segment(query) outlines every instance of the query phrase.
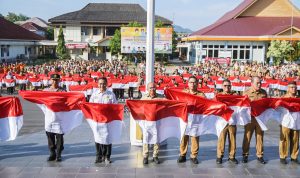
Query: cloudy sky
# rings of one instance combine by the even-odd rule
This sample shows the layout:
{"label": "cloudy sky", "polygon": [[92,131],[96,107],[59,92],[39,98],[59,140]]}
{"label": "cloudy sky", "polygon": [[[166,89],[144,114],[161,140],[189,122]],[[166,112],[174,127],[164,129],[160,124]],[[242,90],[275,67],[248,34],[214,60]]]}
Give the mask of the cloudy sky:
{"label": "cloudy sky", "polygon": [[[242,2],[244,0],[156,0],[156,13],[162,16],[174,21],[175,24],[195,31],[210,24],[214,22],[219,18],[225,13],[232,9]],[[53,17],[69,12],[79,10],[89,3],[93,2],[120,3],[136,3],[140,4],[146,9],[147,0],[0,0],[0,13],[3,15],[7,15],[8,12],[21,13],[30,17],[40,17],[46,20]],[[290,0],[299,8],[300,8],[300,0]]]}

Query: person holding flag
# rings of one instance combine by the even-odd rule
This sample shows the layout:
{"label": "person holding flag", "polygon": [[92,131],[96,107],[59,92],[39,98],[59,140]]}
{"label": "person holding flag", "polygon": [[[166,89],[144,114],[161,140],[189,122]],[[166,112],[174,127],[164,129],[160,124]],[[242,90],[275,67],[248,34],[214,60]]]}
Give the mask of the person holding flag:
{"label": "person holding flag", "polygon": [[[113,92],[107,90],[107,82],[108,84],[107,78],[103,77],[101,78],[99,78],[98,83],[99,91],[96,92],[91,95],[89,102],[91,103],[110,104],[116,104],[118,103],[115,95]],[[112,144],[104,145],[106,144],[95,143],[96,151],[96,158],[95,163],[100,163],[103,161],[105,161],[107,163],[111,163],[110,157],[111,157]]]}
{"label": "person holding flag", "polygon": [[[55,133],[47,131],[46,132],[46,133],[48,141],[48,147],[50,151],[50,155],[48,159],[48,161],[52,161],[57,160],[55,161],[60,162],[62,161],[61,154],[64,148],[64,140],[63,136],[64,134]],[[46,88],[42,91],[55,92],[64,92],[66,91],[59,87],[60,77],[60,75],[58,74],[53,74],[50,76],[52,83],[52,85],[48,88]],[[56,141],[55,143],[55,139],[56,137]],[[55,127],[54,125],[53,127]]]}
{"label": "person holding flag", "polygon": [[[242,162],[247,164],[248,160],[249,152],[250,148],[250,144],[253,133],[255,130],[256,144],[256,150],[257,160],[262,164],[266,164],[266,162],[263,157],[263,140],[264,132],[261,128],[256,119],[254,116],[251,116],[251,123],[248,123],[245,127],[242,149],[243,151],[243,157]],[[246,90],[244,94],[244,96],[248,96],[251,101],[259,100],[259,99],[263,98],[267,98],[267,92],[263,89],[260,87],[262,86],[260,77],[254,76],[256,77],[252,77],[251,81],[251,85],[250,89]]]}
{"label": "person holding flag", "polygon": [[[217,150],[217,156],[216,163],[218,164],[222,164],[222,159],[224,155],[225,145],[225,143],[227,135],[228,135],[229,147],[229,157],[228,161],[232,162],[233,163],[238,164],[238,160],[235,159],[236,149],[236,131],[237,127],[236,126],[236,122],[233,117],[233,119],[231,119],[227,125],[223,130],[220,135],[218,139]],[[222,85],[223,91],[218,94],[225,95],[236,95],[236,93],[231,90],[231,84],[230,80],[226,79],[222,82]]]}
{"label": "person holding flag", "polygon": [[[186,161],[186,155],[188,148],[189,137],[191,137],[191,160],[194,164],[198,164],[199,162],[197,156],[198,156],[199,146],[199,136],[195,137],[194,136],[184,135],[181,141],[180,146],[180,155],[177,161],[179,163],[187,162]],[[198,80],[195,76],[191,76],[188,80],[188,89],[185,89],[184,92],[187,93],[194,95],[200,96],[206,98],[205,94],[197,89],[198,85]]]}
{"label": "person holding flag", "polygon": [[[149,100],[162,99],[156,92],[156,84],[152,82],[151,82],[147,84],[147,89],[148,93],[141,98],[141,100]],[[159,151],[159,144],[153,144],[153,160],[155,164],[160,164],[160,161],[158,157]],[[149,144],[144,143],[143,146],[143,164],[148,164],[149,150]]]}
{"label": "person holding flag", "polygon": [[[291,162],[298,164],[300,164],[299,159],[298,161],[299,147],[299,130],[296,130],[285,127],[282,125],[280,125],[280,138],[279,147],[280,163],[284,164],[288,164],[287,160],[286,159],[288,156],[289,149],[290,151]],[[281,97],[286,98],[299,98],[299,96],[297,94],[297,83],[294,81],[288,83],[287,93],[283,96]]]}

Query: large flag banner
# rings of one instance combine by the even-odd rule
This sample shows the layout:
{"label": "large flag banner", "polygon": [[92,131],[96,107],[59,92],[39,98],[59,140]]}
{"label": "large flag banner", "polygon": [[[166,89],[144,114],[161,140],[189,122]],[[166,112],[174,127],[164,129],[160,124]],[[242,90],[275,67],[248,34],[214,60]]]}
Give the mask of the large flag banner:
{"label": "large flag banner", "polygon": [[134,120],[138,123],[142,130],[143,134],[143,143],[150,144],[154,144],[162,142],[168,138],[175,137],[181,140],[184,134],[186,128],[187,122],[187,107],[186,103],[182,102],[165,100],[127,100],[126,103],[129,108]]}
{"label": "large flag banner", "polygon": [[23,124],[23,112],[21,104],[19,98],[13,97],[0,97],[0,141],[7,141],[14,140],[17,136]]}
{"label": "large flag banner", "polygon": [[233,110],[226,106],[227,105],[218,101],[209,100],[205,98],[198,96],[192,95],[178,90],[172,89],[166,89],[165,92],[166,98],[183,102],[186,102],[188,105],[188,125],[185,134],[192,136],[198,136],[208,134],[214,134],[219,136],[223,129],[225,128],[233,113]]}
{"label": "large flag banner", "polygon": [[280,112],[277,111],[275,105],[275,104],[278,99],[276,98],[261,98],[263,99],[256,100],[251,102],[251,115],[256,118],[257,121],[263,131],[264,131],[268,130],[267,125],[266,127],[268,121],[271,120],[275,120],[280,123],[282,121]]}
{"label": "large flag banner", "polygon": [[[146,51],[146,27],[121,27],[121,53],[145,53]],[[171,54],[172,52],[172,33],[173,29],[171,28],[155,28],[154,49],[156,54],[157,53],[166,53]]]}
{"label": "large flag banner", "polygon": [[300,130],[300,98],[281,98],[275,102],[274,103],[274,108],[276,108],[276,111],[280,113],[280,122],[282,126],[295,130]]}
{"label": "large flag banner", "polygon": [[251,107],[250,100],[247,96],[231,95],[226,95],[218,94],[216,97],[217,101],[219,101],[225,104],[229,107],[234,111],[231,118],[230,117],[229,124],[232,125],[241,125],[243,126],[251,122]]}
{"label": "large flag banner", "polygon": [[20,91],[19,94],[21,96],[25,99],[29,101],[37,104],[37,106],[41,108],[45,115],[45,130],[49,132],[60,134],[65,134],[69,132],[73,129],[78,126],[82,123],[83,115],[79,105],[83,102],[85,102],[85,98],[82,93],[68,92],[56,92],[34,91]]}
{"label": "large flag banner", "polygon": [[88,122],[93,132],[95,141],[96,143],[105,144],[116,144],[121,143],[122,133],[122,123],[124,110],[124,106],[120,104],[107,104],[87,103],[83,103],[81,106],[82,111]]}

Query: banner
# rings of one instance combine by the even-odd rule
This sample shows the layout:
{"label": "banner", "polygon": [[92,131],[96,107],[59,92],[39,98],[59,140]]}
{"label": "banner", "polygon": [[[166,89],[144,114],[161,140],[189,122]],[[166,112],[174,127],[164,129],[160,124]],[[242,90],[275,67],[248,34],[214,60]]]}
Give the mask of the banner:
{"label": "banner", "polygon": [[[147,36],[146,27],[122,27],[121,30],[121,53],[125,53],[129,54],[134,53],[145,53],[146,51],[146,40]],[[171,28],[155,28],[154,43],[154,49],[155,53],[160,53],[171,54],[172,52],[172,33],[173,29]]]}

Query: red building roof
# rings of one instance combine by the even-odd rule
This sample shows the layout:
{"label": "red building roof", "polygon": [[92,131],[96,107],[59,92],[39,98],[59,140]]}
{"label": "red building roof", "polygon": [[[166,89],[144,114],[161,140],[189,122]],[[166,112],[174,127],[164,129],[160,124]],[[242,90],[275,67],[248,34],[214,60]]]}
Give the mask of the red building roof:
{"label": "red building roof", "polygon": [[[240,17],[242,18],[231,19],[227,21],[215,23],[205,28],[195,32],[190,36],[260,36],[275,35],[291,27],[291,18],[287,17]],[[293,26],[300,29],[300,18],[294,16],[293,22]]]}
{"label": "red building roof", "polygon": [[20,26],[30,31],[46,31],[46,29],[42,27],[41,27],[38,25],[32,22],[27,22],[23,24]]}
{"label": "red building roof", "polygon": [[31,40],[35,41],[44,40],[44,38],[34,33],[27,30],[22,27],[11,22],[1,17],[0,18],[0,39],[20,40]]}

